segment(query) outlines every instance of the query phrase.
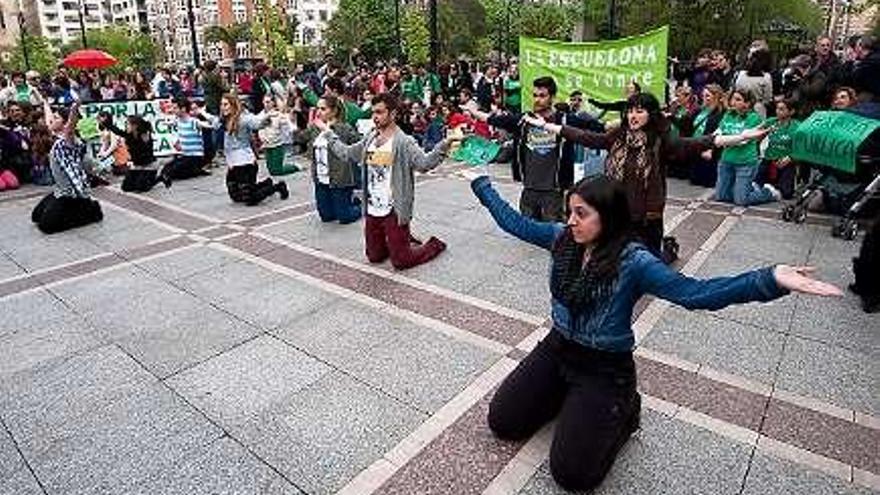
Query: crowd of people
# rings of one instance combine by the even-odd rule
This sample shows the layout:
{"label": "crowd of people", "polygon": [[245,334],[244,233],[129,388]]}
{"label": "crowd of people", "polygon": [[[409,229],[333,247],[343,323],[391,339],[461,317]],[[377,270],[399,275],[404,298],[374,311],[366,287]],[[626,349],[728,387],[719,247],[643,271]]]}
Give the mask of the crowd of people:
{"label": "crowd of people", "polygon": [[[668,266],[678,256],[675,240],[664,236],[663,218],[669,174],[714,189],[714,199],[746,207],[791,196],[810,169],[792,158],[792,137],[800,121],[819,109],[836,109],[880,120],[880,47],[872,36],[850,39],[841,60],[832,50],[831,39],[821,37],[812,48],[791,54],[775,65],[766,42],[755,41],[737,65],[724,51],[703,50],[689,67],[675,66],[668,98],[645,91],[637,80],[630,81],[619,101],[601,101],[579,89],[563,96],[552,76],[520,83],[516,60],[499,64],[450,63],[431,73],[424,67],[390,63],[344,67],[328,59],[320,65],[298,65],[289,71],[260,64],[233,72],[209,61],[196,70],[137,72],[114,75],[60,69],[53,75],[11,73],[0,89],[0,190],[18,187],[24,181],[55,186],[33,211],[32,220],[46,234],[101,221],[104,214],[89,189],[107,182],[101,171],[123,174],[122,190],[142,194],[155,186],[210,173],[214,163],[225,163],[229,200],[253,206],[276,194],[283,200],[290,196],[285,181],[272,178],[297,172],[306,161],[320,220],[350,224],[364,217],[365,254],[370,263],[389,261],[398,270],[432,261],[448,247],[436,236],[421,242],[410,233],[416,194],[414,172],[437,168],[461,138],[473,134],[505,143],[498,160],[511,162],[513,178],[523,184],[517,212],[503,201],[480,168],[467,171],[474,193],[504,231],[551,252],[552,331],[502,384],[490,405],[489,426],[501,438],[524,439],[554,417],[559,417],[549,459],[552,475],[564,488],[587,489],[601,482],[623,444],[639,424],[640,397],[636,391],[631,320],[633,306],[642,294],[652,294],[688,308],[718,309],[731,304],[772,300],[793,291],[839,296],[839,289],[812,279],[807,268],[782,265],[704,281],[687,278]],[[79,107],[89,102],[165,98],[180,141],[173,157],[162,165],[154,152],[154,129],[142,116],[128,116],[123,127],[109,113],[99,113],[100,151],[92,159],[78,133]],[[880,300],[877,283],[864,278],[854,288],[876,309]],[[531,108],[523,108],[522,91],[531,91]],[[261,179],[260,154],[271,177]],[[878,266],[862,256],[862,265]]]}

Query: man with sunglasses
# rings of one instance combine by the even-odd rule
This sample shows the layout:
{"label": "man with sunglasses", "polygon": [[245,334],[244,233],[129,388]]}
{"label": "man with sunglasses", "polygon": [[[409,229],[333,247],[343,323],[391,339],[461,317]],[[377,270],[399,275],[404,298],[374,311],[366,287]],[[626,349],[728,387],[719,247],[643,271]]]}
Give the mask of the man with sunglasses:
{"label": "man with sunglasses", "polygon": [[[480,111],[473,102],[467,109],[474,118],[511,133],[517,142],[516,152],[523,184],[519,205],[520,212],[527,217],[540,221],[561,221],[563,217],[564,193],[574,183],[574,144],[523,121],[523,114],[514,112],[493,115]],[[551,77],[540,77],[533,81],[533,101],[531,114],[540,116],[547,121],[601,132],[605,130],[602,123],[594,119],[580,117],[572,113],[558,112],[554,106],[554,99],[557,93],[556,81]]]}

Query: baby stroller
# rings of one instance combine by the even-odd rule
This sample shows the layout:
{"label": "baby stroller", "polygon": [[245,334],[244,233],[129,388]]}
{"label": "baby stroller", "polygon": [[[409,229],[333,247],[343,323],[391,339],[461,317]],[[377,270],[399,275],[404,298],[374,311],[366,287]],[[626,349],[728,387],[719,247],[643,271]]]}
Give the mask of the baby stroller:
{"label": "baby stroller", "polygon": [[842,215],[832,228],[831,235],[852,241],[857,236],[859,219],[870,202],[880,197],[880,130],[872,133],[859,147],[854,172],[841,170],[829,165],[815,164],[810,181],[796,194],[793,202],[783,207],[781,214],[782,221],[802,223],[806,220],[808,206],[816,195],[821,192],[826,207],[830,212]]}

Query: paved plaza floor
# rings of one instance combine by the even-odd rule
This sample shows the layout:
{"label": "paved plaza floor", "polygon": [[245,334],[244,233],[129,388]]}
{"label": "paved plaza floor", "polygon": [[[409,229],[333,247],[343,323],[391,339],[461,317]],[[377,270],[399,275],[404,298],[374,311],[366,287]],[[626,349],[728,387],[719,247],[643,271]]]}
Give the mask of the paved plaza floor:
{"label": "paved plaza floor", "polygon": [[[546,464],[552,423],[523,444],[493,440],[484,418],[492,391],[549,329],[548,254],[514,239],[498,229],[450,164],[417,179],[414,233],[423,239],[436,234],[450,246],[435,262],[403,272],[365,262],[362,225],[322,224],[314,213],[310,180],[303,172],[287,178],[292,198],[249,208],[228,201],[221,171],[141,195],[124,194],[115,186],[95,190],[106,212],[103,223],[48,237],[29,223],[30,210],[46,190],[28,188],[0,195],[0,476],[0,494],[451,494],[557,494]],[[792,296],[767,304],[750,304],[714,312],[689,312],[656,300],[641,300],[635,318],[639,387],[643,396],[642,426],[625,447],[597,494],[863,494],[880,492],[880,315],[862,314],[853,294],[834,300]],[[827,218],[812,216],[810,224],[794,225],[776,221],[776,207],[740,209],[710,202],[708,190],[670,179],[666,227],[681,243],[680,271],[697,276],[714,276],[779,262],[816,264],[820,277],[845,287],[858,243],[831,238]],[[512,202],[520,187],[504,177],[506,166],[495,166],[496,186]]]}

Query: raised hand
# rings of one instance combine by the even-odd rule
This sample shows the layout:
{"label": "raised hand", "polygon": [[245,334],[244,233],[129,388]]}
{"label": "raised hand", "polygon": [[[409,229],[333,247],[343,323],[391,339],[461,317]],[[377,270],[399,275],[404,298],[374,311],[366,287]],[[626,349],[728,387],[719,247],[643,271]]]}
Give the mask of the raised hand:
{"label": "raised hand", "polygon": [[820,296],[842,296],[842,291],[837,287],[829,283],[812,278],[812,274],[816,271],[814,267],[802,266],[777,265],[774,270],[774,276],[778,285],[791,291]]}
{"label": "raised hand", "polygon": [[314,127],[318,129],[319,131],[324,132],[328,131],[330,128],[328,124],[320,118],[315,118],[311,123]]}

